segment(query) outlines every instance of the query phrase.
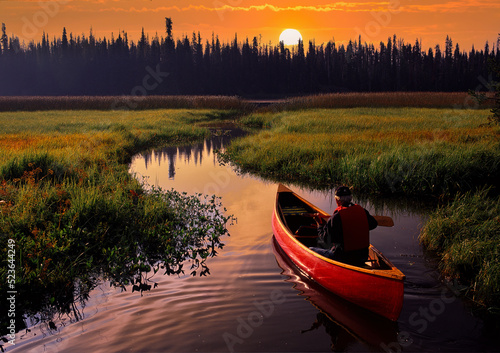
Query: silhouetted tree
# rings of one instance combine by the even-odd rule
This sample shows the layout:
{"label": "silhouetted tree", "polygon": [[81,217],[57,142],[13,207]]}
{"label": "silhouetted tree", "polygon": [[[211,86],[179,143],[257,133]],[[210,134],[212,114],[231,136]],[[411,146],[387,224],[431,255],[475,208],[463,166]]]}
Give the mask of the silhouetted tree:
{"label": "silhouetted tree", "polygon": [[[195,32],[189,37],[185,35],[174,42],[172,20],[165,17],[165,37],[156,34],[151,40],[143,28],[138,42],[129,41],[126,31],[119,32],[117,37],[112,33],[110,38],[96,38],[91,28],[88,36],[76,36],[63,29],[61,38],[50,39],[44,31],[40,41],[22,45],[16,36],[7,37],[4,23],[0,40],[1,58],[0,95],[37,95],[41,94],[66,95],[95,94],[104,95],[133,94],[140,91],[145,94],[229,94],[265,96],[270,95],[291,95],[324,92],[369,91],[465,91],[478,86],[478,77],[488,77],[488,61],[495,58],[500,61],[500,39],[492,49],[486,44],[483,50],[472,49],[469,53],[461,52],[458,42],[454,47],[450,37],[446,37],[444,54],[438,45],[425,51],[419,39],[413,45],[394,35],[378,45],[363,43],[361,37],[338,46],[334,40],[318,45],[310,40],[307,49],[301,40],[296,47],[287,47],[282,43],[275,45],[263,43],[256,37],[239,42],[237,33],[229,43],[222,43],[214,32],[211,39],[203,41],[199,32]],[[159,85],[148,84],[155,90],[140,90],[145,77],[152,74],[150,70],[170,73]]]}
{"label": "silhouetted tree", "polygon": [[0,45],[1,43],[0,50],[1,48],[0,53],[6,53],[8,49],[8,37],[6,33],[6,28],[5,23],[2,23],[2,34],[0,40]]}

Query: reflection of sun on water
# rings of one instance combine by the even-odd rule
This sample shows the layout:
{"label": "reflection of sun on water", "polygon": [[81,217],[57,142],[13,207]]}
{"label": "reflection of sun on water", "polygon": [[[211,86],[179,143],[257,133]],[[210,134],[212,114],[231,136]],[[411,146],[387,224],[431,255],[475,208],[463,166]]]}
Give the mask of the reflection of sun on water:
{"label": "reflection of sun on water", "polygon": [[284,43],[286,45],[297,45],[299,42],[299,40],[302,40],[302,36],[298,30],[292,29],[285,29],[281,34],[279,38],[279,41]]}

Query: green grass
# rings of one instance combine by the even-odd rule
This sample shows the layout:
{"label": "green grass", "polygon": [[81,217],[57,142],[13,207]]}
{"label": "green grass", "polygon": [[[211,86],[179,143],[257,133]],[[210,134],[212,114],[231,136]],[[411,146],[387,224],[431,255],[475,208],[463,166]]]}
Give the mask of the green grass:
{"label": "green grass", "polygon": [[326,187],[341,183],[349,185],[360,191],[372,193],[392,193],[408,195],[431,194],[440,195],[469,190],[477,185],[496,183],[500,176],[500,127],[481,125],[487,121],[488,110],[469,110],[410,108],[352,108],[348,109],[321,109],[260,113],[255,113],[241,119],[242,124],[262,129],[257,133],[233,142],[225,156],[237,164],[245,171],[254,172],[267,177],[305,182],[316,187]]}
{"label": "green grass", "polygon": [[207,122],[214,122],[218,119],[222,120],[231,115],[236,115],[236,111],[222,111],[203,109],[160,109],[156,110],[133,111],[111,110],[72,110],[28,112],[24,111],[0,113],[0,124],[2,124],[2,135],[26,133],[45,134],[62,133],[66,134],[96,132],[127,129],[131,130],[136,129],[143,132],[169,131],[178,133],[193,128],[188,124]]}
{"label": "green grass", "polygon": [[[217,122],[230,117],[230,112],[207,110],[147,110],[134,112],[110,111],[74,111],[8,112],[0,113],[0,154],[0,251],[2,262],[0,292],[5,293],[7,284],[8,244],[15,242],[16,289],[18,293],[16,311],[18,329],[22,328],[21,316],[26,315],[49,321],[56,313],[69,313],[75,300],[83,300],[101,277],[118,286],[148,284],[143,274],[147,270],[161,271],[170,274],[181,273],[184,260],[192,261],[194,273],[209,274],[205,261],[223,246],[222,237],[228,234],[225,225],[231,218],[222,214],[220,200],[215,199],[204,200],[201,196],[191,196],[154,189],[148,191],[128,173],[127,162],[136,151],[149,147],[196,140],[207,136],[211,132],[199,125]],[[3,333],[8,323],[7,312],[1,312]]]}
{"label": "green grass", "polygon": [[440,208],[433,213],[420,234],[420,240],[428,249],[437,251],[442,258],[439,267],[443,274],[452,278],[456,278],[468,285],[467,294],[474,300],[484,305],[492,311],[499,312],[500,306],[500,198],[496,196],[490,197],[487,190],[482,190],[475,193],[468,193],[459,195],[448,205]]}
{"label": "green grass", "polygon": [[[0,113],[0,251],[2,256],[1,277],[6,279],[8,239],[15,240],[16,258],[16,289],[19,293],[17,313],[32,314],[42,311],[42,319],[48,320],[57,312],[68,312],[75,299],[84,299],[98,278],[107,278],[118,287],[133,282],[147,283],[141,274],[148,269],[170,273],[178,273],[184,259],[191,259],[198,273],[208,274],[205,262],[222,244],[221,237],[226,234],[225,225],[230,219],[217,212],[218,200],[206,201],[173,192],[145,191],[142,185],[129,174],[126,163],[135,152],[151,147],[197,140],[210,134],[204,126],[232,119],[240,113],[234,110],[172,109],[135,111],[71,110]],[[434,109],[424,108],[350,108],[346,109],[316,109],[252,113],[239,119],[243,125],[255,128],[256,133],[234,142],[225,156],[246,170],[276,179],[305,182],[316,188],[344,183],[366,193],[449,196],[487,185],[499,186],[500,127],[484,125],[489,115],[489,110]],[[441,264],[443,271],[472,282],[472,272],[485,274],[486,288],[497,288],[496,276],[486,279],[488,273],[499,273],[493,261],[482,262],[475,255],[460,261],[475,264],[473,272],[465,265],[452,270]],[[494,254],[498,249],[493,246],[496,241],[477,243],[471,234],[469,246]],[[481,231],[496,240],[494,223],[481,220]],[[436,249],[447,255],[448,245],[438,241]],[[459,242],[455,245],[454,252],[466,252]],[[498,209],[493,209],[491,219],[498,220]],[[4,293],[7,280],[2,280],[0,292]],[[437,237],[444,233],[442,229],[434,227]],[[2,313],[2,323],[7,323],[6,313]],[[481,296],[477,283],[474,292]],[[201,222],[193,226],[193,217]],[[449,258],[459,258],[451,251]]]}

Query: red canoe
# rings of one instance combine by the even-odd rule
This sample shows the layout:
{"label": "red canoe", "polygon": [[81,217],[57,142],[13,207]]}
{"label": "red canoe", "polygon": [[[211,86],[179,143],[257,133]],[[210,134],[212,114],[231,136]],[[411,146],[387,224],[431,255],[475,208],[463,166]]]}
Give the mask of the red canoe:
{"label": "red canoe", "polygon": [[286,187],[280,184],[278,188],[275,207],[272,220],[273,232],[276,240],[284,252],[298,268],[327,290],[359,306],[395,321],[399,316],[403,302],[404,286],[403,282],[405,277],[384,255],[371,245],[369,259],[362,267],[347,264],[329,259],[309,249],[309,247],[316,245],[317,233],[315,227],[309,227],[313,220],[306,214],[315,213],[326,216],[328,214],[301,197]]}

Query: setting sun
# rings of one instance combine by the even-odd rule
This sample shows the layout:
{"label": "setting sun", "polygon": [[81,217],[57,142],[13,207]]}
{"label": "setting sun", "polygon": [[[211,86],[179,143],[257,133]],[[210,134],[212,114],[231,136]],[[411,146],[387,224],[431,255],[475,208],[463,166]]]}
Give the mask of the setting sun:
{"label": "setting sun", "polygon": [[299,40],[302,40],[302,36],[298,30],[292,29],[285,29],[281,34],[279,38],[279,42],[284,42],[285,45],[297,45],[299,42]]}

